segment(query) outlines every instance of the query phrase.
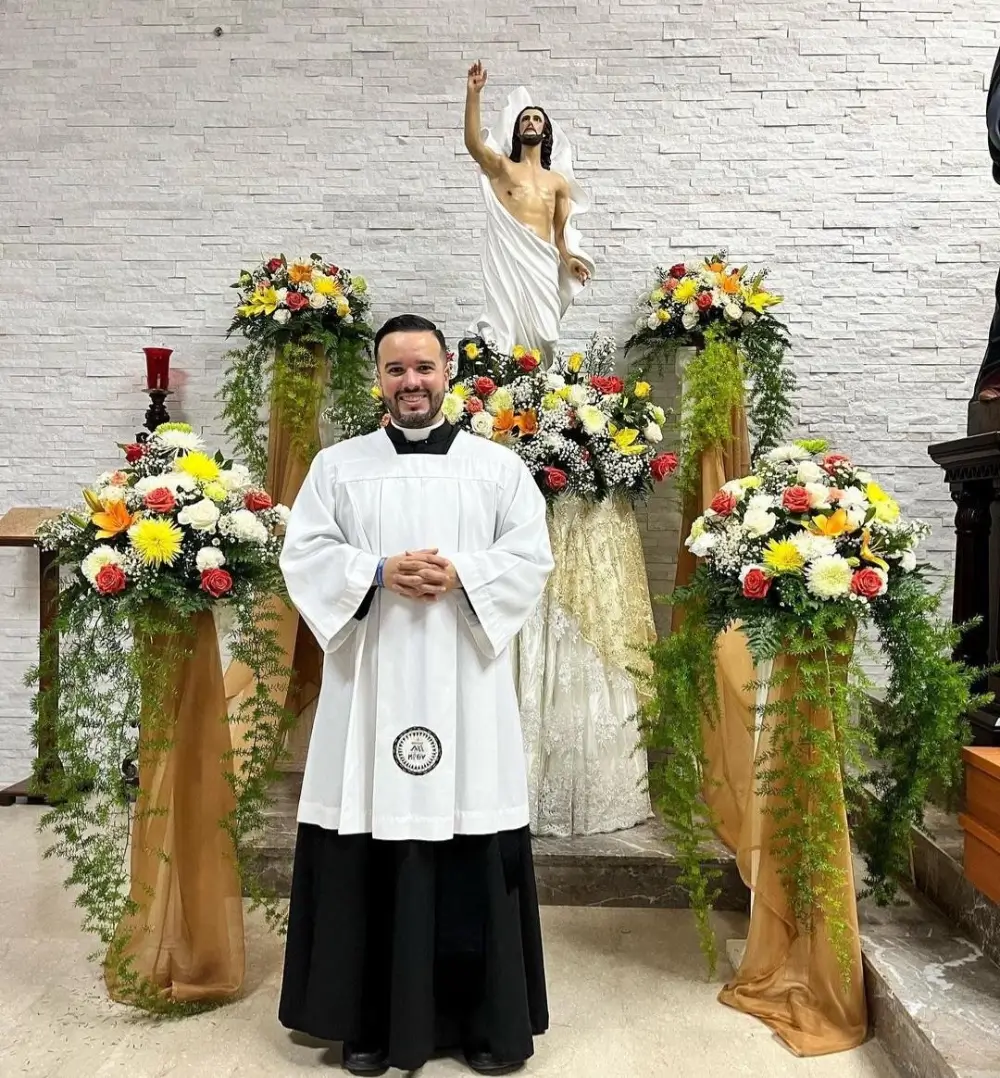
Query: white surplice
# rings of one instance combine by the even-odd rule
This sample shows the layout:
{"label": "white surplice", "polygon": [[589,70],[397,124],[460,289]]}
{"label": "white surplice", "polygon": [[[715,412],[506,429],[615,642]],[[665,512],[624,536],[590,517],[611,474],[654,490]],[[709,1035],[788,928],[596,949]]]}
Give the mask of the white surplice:
{"label": "white surplice", "polygon": [[[371,833],[375,839],[447,840],[457,833],[491,833],[526,826],[529,815],[522,733],[508,647],[539,600],[552,565],[544,499],[522,461],[508,449],[460,430],[446,455],[399,454],[383,430],[331,446],[316,457],[291,512],[281,563],[291,599],[325,651],[323,683],[307,757],[297,820],[345,833]],[[380,557],[433,546],[454,564],[463,588],[429,604],[378,590],[365,617],[354,617],[371,588]]]}
{"label": "white surplice", "polygon": [[[485,310],[470,331],[494,342],[500,351],[508,353],[516,345],[540,349],[550,358],[559,340],[561,319],[583,286],[566,268],[554,243],[545,241],[521,223],[500,203],[489,177],[480,171],[480,182],[487,213],[482,260],[485,300]],[[553,122],[552,171],[564,177],[569,184],[571,199],[570,214],[563,231],[567,249],[594,274],[594,260],[583,251],[582,237],[572,220],[590,206],[574,176],[571,144],[559,125]],[[501,139],[495,138],[488,129],[482,131],[485,142],[496,153],[509,157],[514,124],[519,113],[534,102],[523,86],[510,95],[500,122]]]}

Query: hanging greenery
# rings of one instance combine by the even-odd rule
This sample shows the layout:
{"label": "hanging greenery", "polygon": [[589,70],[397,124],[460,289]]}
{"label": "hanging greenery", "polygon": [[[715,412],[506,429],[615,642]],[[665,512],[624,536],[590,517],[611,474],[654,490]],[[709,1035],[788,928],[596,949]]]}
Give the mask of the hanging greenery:
{"label": "hanging greenery", "polygon": [[[841,841],[841,808],[865,806],[854,833],[867,864],[866,889],[881,903],[889,902],[907,869],[910,827],[920,825],[931,782],[957,782],[968,711],[978,703],[971,690],[978,673],[951,659],[957,632],[937,616],[937,601],[916,561],[915,548],[927,529],[902,519],[897,502],[842,454],[824,453],[825,442],[809,442],[777,447],[760,457],[751,475],[726,484],[693,525],[686,544],[700,562],[692,582],[671,598],[685,612],[681,627],[653,648],[655,695],[642,717],[646,743],[662,761],[652,768],[651,783],[668,832],[682,854],[686,882],[707,954],[715,954],[707,922],[714,882],[701,866],[705,838],[713,831],[713,820],[701,797],[704,778],[703,717],[716,721],[715,652],[718,634],[738,624],[756,665],[780,658],[761,719],[765,750],[758,756],[755,781],[773,819],[773,849],[784,888],[801,931],[809,933],[820,910],[832,945],[847,970],[850,954],[849,912],[841,898],[847,878],[833,855]],[[871,707],[868,681],[853,658],[856,626],[873,625],[889,662],[889,688],[883,706]],[[817,714],[829,715],[829,724],[815,721]]]}
{"label": "hanging greenery", "polygon": [[144,759],[156,760],[173,746],[171,720],[178,669],[193,656],[192,619],[220,606],[233,614],[232,655],[254,672],[257,688],[233,718],[248,730],[246,742],[233,753],[225,773],[235,796],[234,809],[220,824],[230,834],[251,905],[263,906],[269,923],[280,924],[283,907],[256,875],[249,840],[261,827],[291,717],[274,703],[265,686],[286,673],[276,635],[260,609],[271,595],[284,594],[278,559],[287,512],[255,486],[246,467],[203,452],[199,437],[185,424],[164,424],[146,443],[123,446],[127,462],[84,492],[86,505],[40,526],[40,545],[57,552],[59,564],[69,571],[47,653],[59,648],[58,669],[29,671],[28,684],[48,686],[33,699],[34,712],[53,720],[61,771],[36,776],[51,807],[41,824],[56,837],[46,855],[65,857],[71,868],[65,885],[74,889],[85,927],[97,935],[103,946],[100,957],[121,998],[150,1011],[186,1012],[200,1007],[174,1003],[136,972],[118,928],[139,909],[129,891],[128,847],[132,820],[161,810],[132,805],[141,731]]}
{"label": "hanging greenery", "polygon": [[369,319],[369,304],[366,281],[312,253],[308,259],[289,264],[282,254],[251,270],[244,270],[233,286],[239,293],[237,309],[227,336],[239,331],[250,343],[227,353],[229,363],[220,392],[226,432],[259,481],[265,476],[267,464],[267,426],[261,410],[268,404],[272,415],[280,414],[283,429],[287,432],[297,455],[309,462],[318,450],[317,425],[325,398],[329,393],[346,407],[356,407],[367,392],[370,381],[370,343],[374,334]]}

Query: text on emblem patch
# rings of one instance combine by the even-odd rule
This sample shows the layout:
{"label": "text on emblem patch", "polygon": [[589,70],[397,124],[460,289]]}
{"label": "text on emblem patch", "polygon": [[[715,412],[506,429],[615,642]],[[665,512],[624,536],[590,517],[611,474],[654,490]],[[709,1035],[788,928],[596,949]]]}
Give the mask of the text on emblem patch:
{"label": "text on emblem patch", "polygon": [[431,730],[423,727],[411,727],[397,736],[393,744],[393,757],[397,765],[408,774],[416,776],[427,774],[437,766],[441,759],[442,747],[440,740]]}

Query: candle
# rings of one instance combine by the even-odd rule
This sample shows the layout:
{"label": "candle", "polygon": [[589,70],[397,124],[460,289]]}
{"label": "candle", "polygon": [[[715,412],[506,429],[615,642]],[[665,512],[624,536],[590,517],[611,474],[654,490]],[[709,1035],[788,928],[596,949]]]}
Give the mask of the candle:
{"label": "candle", "polygon": [[169,360],[173,349],[158,347],[147,347],[143,349],[146,357],[147,377],[147,390],[158,390],[167,391],[169,380]]}

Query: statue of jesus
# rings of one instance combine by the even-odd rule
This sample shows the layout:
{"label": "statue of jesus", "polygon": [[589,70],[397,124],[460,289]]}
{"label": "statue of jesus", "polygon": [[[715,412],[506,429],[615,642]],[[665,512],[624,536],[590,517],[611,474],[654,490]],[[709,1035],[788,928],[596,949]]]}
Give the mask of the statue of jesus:
{"label": "statue of jesus", "polygon": [[486,309],[471,331],[493,342],[500,351],[509,353],[516,344],[539,349],[550,359],[559,338],[561,318],[594,271],[594,263],[583,251],[572,218],[589,207],[573,176],[571,148],[564,134],[522,87],[510,95],[502,121],[507,142],[500,146],[481,125],[480,100],[488,75],[479,61],[469,68],[465,110],[465,147],[481,169],[481,184],[487,210],[487,225],[482,259]]}

